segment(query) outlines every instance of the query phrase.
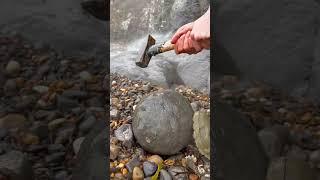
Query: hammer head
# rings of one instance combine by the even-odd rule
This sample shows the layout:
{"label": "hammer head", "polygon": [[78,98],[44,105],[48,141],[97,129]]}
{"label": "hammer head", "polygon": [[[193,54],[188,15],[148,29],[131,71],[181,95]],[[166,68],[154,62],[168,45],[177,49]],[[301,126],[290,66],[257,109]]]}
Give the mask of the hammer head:
{"label": "hammer head", "polygon": [[154,45],[156,41],[155,40],[151,35],[148,35],[148,36],[145,42],[141,48],[138,54],[137,60],[136,61],[136,65],[142,68],[143,68],[147,67],[149,63],[152,56],[153,55],[148,54],[148,51],[150,47]]}

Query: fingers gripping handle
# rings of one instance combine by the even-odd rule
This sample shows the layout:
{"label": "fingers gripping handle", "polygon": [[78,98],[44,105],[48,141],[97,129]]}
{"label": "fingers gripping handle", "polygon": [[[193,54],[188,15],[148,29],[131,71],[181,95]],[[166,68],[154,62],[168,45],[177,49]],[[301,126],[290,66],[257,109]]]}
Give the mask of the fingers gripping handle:
{"label": "fingers gripping handle", "polygon": [[174,48],[174,44],[170,44],[172,43],[169,41],[165,43],[160,47],[160,53],[161,53],[173,50]]}

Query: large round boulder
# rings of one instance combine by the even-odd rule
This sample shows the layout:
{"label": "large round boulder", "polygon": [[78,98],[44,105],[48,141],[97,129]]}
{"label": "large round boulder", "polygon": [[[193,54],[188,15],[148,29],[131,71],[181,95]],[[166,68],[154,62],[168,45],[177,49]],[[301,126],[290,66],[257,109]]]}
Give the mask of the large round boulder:
{"label": "large round boulder", "polygon": [[176,153],[188,145],[192,138],[193,114],[192,108],[188,100],[178,93],[172,90],[162,90],[154,93],[148,96],[137,105],[134,115],[134,118],[132,124],[134,135],[139,144],[146,150],[153,153],[164,155],[171,155]]}

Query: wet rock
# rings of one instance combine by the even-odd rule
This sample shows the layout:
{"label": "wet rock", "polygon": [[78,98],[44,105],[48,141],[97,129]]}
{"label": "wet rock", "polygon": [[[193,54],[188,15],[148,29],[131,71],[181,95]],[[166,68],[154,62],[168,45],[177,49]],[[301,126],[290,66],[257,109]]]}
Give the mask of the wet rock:
{"label": "wet rock", "polygon": [[152,176],[157,170],[158,168],[157,164],[153,163],[154,162],[145,161],[143,164],[143,171],[146,177]]}
{"label": "wet rock", "polygon": [[132,176],[133,180],[143,180],[144,179],[144,175],[142,170],[138,167],[134,167],[133,171],[133,175]]}
{"label": "wet rock", "polygon": [[25,126],[27,122],[27,120],[24,115],[18,114],[9,114],[1,118],[0,119],[0,128],[10,129],[13,128],[21,128]]}
{"label": "wet rock", "polygon": [[16,151],[11,151],[7,153],[0,156],[0,171],[5,173],[8,178],[14,180],[32,180],[34,179],[33,172],[31,166],[31,164],[22,152]]}
{"label": "wet rock", "polygon": [[120,151],[120,150],[119,146],[118,146],[114,144],[110,144],[110,158],[111,160],[115,160],[117,158]]}
{"label": "wet rock", "polygon": [[16,75],[20,72],[21,68],[20,63],[16,61],[10,60],[12,61],[9,61],[6,67],[6,73],[11,76],[15,76]]}
{"label": "wet rock", "polygon": [[172,180],[172,178],[168,172],[166,170],[162,169],[160,172],[160,180]]}
{"label": "wet rock", "polygon": [[79,151],[82,143],[84,141],[85,137],[79,137],[81,138],[77,138],[73,143],[73,149],[75,154],[78,154]]}
{"label": "wet rock", "polygon": [[291,158],[287,159],[286,157],[279,157],[281,158],[273,159],[271,162],[269,167],[267,176],[267,180],[303,180],[314,180],[316,176],[314,175],[316,175],[313,169],[311,169],[307,163],[305,161]]}
{"label": "wet rock", "polygon": [[173,178],[174,179],[180,179],[187,180],[188,178],[187,174],[188,172],[184,167],[176,166],[168,168],[169,175],[170,174]]}
{"label": "wet rock", "polygon": [[181,95],[174,91],[168,90],[154,93],[148,96],[138,104],[135,111],[132,125],[134,134],[139,144],[147,151],[157,154],[169,155],[177,153],[191,141],[192,137],[192,121],[193,111],[188,101]]}

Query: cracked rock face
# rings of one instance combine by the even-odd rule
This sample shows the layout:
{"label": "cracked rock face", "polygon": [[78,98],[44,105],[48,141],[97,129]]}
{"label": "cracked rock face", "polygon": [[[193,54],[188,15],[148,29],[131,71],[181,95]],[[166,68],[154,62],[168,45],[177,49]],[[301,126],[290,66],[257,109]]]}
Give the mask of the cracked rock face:
{"label": "cracked rock face", "polygon": [[192,123],[193,111],[188,101],[183,96],[176,92],[171,90],[164,90],[152,94],[146,97],[141,103],[137,105],[132,124],[134,135],[140,145],[146,150],[153,153],[164,155],[171,155],[177,153],[187,145],[192,140]]}

